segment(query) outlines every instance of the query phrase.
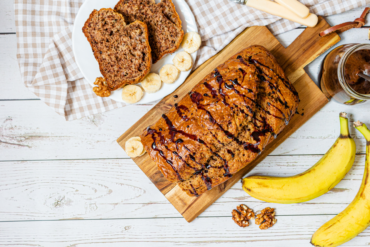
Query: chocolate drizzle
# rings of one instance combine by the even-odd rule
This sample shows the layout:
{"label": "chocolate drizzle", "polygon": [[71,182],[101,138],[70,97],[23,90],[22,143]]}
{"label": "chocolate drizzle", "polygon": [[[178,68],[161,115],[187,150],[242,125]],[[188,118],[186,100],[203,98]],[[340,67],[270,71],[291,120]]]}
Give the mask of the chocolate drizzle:
{"label": "chocolate drizzle", "polygon": [[[297,92],[291,84],[286,80],[277,74],[277,73],[267,66],[254,59],[251,58],[253,57],[249,57],[249,63],[254,63],[252,64],[258,65],[267,69],[271,71],[278,79],[282,81],[286,88],[287,88],[296,96],[298,96],[298,94]],[[273,79],[270,77],[260,69],[260,70],[263,74],[267,76],[271,79]]]}
{"label": "chocolate drizzle", "polygon": [[[275,76],[279,78],[279,80],[283,81],[283,83],[294,95],[298,95],[298,94],[295,90],[290,84],[290,83],[280,76],[270,68],[264,65],[256,60],[249,57],[248,63],[240,56],[236,57],[244,64],[246,65],[250,64],[254,64],[259,74],[258,77],[261,81],[263,81],[267,82],[272,92],[276,95],[277,95],[278,102],[283,105],[286,109],[289,108],[287,101],[286,101],[281,93],[280,89],[273,84],[273,83],[266,79],[266,77],[270,79],[271,80],[272,79],[270,76],[263,72],[261,68],[256,65],[258,65],[262,66],[270,70]],[[276,118],[283,120],[286,125],[290,122],[289,121],[285,116],[285,115],[279,108],[274,105],[270,103],[268,103],[269,107],[271,105],[281,113],[283,117],[279,117],[273,114],[269,111],[264,109],[262,106],[258,105],[258,107],[264,111],[265,113],[270,115]]]}
{"label": "chocolate drizzle", "polygon": [[[153,141],[152,145],[152,149],[158,152],[161,157],[170,165],[176,174],[177,178],[181,181],[185,181],[181,178],[181,176],[177,170],[173,165],[173,162],[167,158],[164,154],[162,150],[158,149],[156,143],[156,139],[155,134],[159,135],[161,144],[164,145],[165,145],[165,141],[163,137],[160,133],[153,129],[148,128],[150,129],[147,130],[148,134],[151,134],[152,136]],[[168,149],[166,145],[165,147]]]}
{"label": "chocolate drizzle", "polygon": [[203,173],[202,175],[202,179],[204,182],[207,188],[207,190],[213,189],[212,188],[212,181],[208,176]]}
{"label": "chocolate drizzle", "polygon": [[211,94],[214,99],[217,95],[217,92],[211,85],[206,82],[204,84],[207,88],[208,89],[211,91]]}
{"label": "chocolate drizzle", "polygon": [[[279,80],[283,82],[284,86],[289,90],[296,96],[298,96],[298,94],[292,85],[286,80],[280,76],[274,71],[272,69],[249,56],[248,63],[239,55],[237,58],[238,59],[244,64],[246,65],[250,64],[254,64],[259,74],[258,78],[262,81],[266,81],[270,87],[270,89],[275,89],[275,91],[272,90],[275,95],[277,95],[277,98],[279,102],[280,103],[287,109],[289,109],[289,107],[287,101],[286,101],[281,93],[281,90],[268,80],[266,78],[272,79],[272,77],[271,77],[262,71],[261,67],[263,67],[269,69]],[[292,109],[289,110],[292,116]]]}
{"label": "chocolate drizzle", "polygon": [[[183,105],[174,104],[177,114],[175,127],[169,117],[163,113],[162,117],[169,128],[165,139],[161,133],[148,127],[147,133],[152,135],[153,141],[152,147],[175,171],[179,181],[184,181],[175,167],[181,171],[179,166],[175,166],[173,162],[180,161],[184,164],[181,168],[190,168],[194,170],[191,174],[202,180],[204,184],[195,188],[187,179],[186,184],[190,194],[198,196],[199,189],[205,189],[204,185],[209,191],[212,187],[212,179],[216,184],[214,175],[220,172],[208,169],[221,169],[224,177],[231,177],[228,161],[232,162],[235,157],[234,148],[229,148],[236,144],[250,152],[260,154],[264,143],[268,141],[266,138],[277,136],[267,120],[274,122],[269,116],[284,121],[287,125],[290,119],[289,110],[292,112],[282,92],[287,92],[285,87],[297,96],[298,94],[288,81],[280,76],[270,68],[249,56],[244,59],[241,55],[236,58],[255,71],[254,77],[257,83],[257,90],[253,84],[253,90],[246,87],[245,79],[249,80],[253,78],[243,68],[238,68],[236,79],[225,79],[216,68],[213,74],[214,78],[210,81],[203,81],[203,85],[209,90],[201,94],[195,91],[189,92],[190,98],[194,105],[189,108]],[[194,123],[198,124],[208,132],[206,136],[201,136],[207,143],[190,131],[194,128],[187,129],[178,127],[178,120],[182,124],[182,119],[187,123],[187,128]],[[223,121],[216,111],[224,107],[230,109],[233,116],[238,118],[234,121]],[[233,124],[237,124],[238,131],[249,131],[252,143],[244,142],[241,136],[234,134],[234,126],[229,127]],[[208,123],[198,123],[197,117],[193,117],[194,112],[203,113],[201,119],[208,119]],[[223,143],[218,138],[220,133],[224,134],[223,138],[228,138],[230,142]],[[263,104],[265,95],[271,99]],[[200,146],[194,145],[189,139],[197,142]],[[202,155],[202,151],[206,150],[207,155]],[[210,129],[206,127],[211,125],[215,127]],[[166,159],[166,153],[172,159]],[[169,150],[167,143],[172,145]],[[207,99],[207,104],[202,100]],[[241,116],[247,118],[241,120]],[[237,154],[240,149],[236,148]],[[240,67],[246,67],[239,64]],[[221,157],[221,153],[225,158]]]}
{"label": "chocolate drizzle", "polygon": [[[217,125],[224,133],[228,139],[231,139],[241,146],[246,150],[249,150],[255,153],[260,153],[260,150],[253,144],[242,142],[238,139],[231,133],[223,128],[213,117],[211,113],[202,105],[201,106],[200,102],[203,98],[202,95],[196,92],[191,93],[191,98],[192,102],[196,104],[198,109],[204,110],[207,114],[209,118],[210,122]],[[226,170],[228,171],[228,166],[226,160],[224,165]]]}
{"label": "chocolate drizzle", "polygon": [[[170,131],[171,139],[172,142],[176,133],[178,133],[187,137],[200,143],[201,144],[205,145],[213,154],[215,154],[206,144],[206,143],[195,135],[189,134],[183,131],[179,130],[178,130],[174,127],[172,123],[169,119],[164,113],[161,117],[165,120],[168,127]],[[205,175],[203,174],[202,178],[205,182],[207,186],[207,189],[209,189],[212,188],[211,183],[211,179]],[[195,157],[190,154],[189,157],[191,159],[203,167],[205,167],[202,165],[195,161]],[[196,170],[197,175],[205,170]],[[227,162],[223,159],[226,163],[227,165]],[[209,183],[211,187],[209,188]],[[225,175],[227,173],[226,171]],[[207,180],[207,184],[206,182]]]}
{"label": "chocolate drizzle", "polygon": [[193,191],[190,192],[195,195],[197,198],[199,196],[192,184],[190,184],[191,187]]}
{"label": "chocolate drizzle", "polygon": [[178,104],[176,104],[174,105],[176,110],[178,114],[184,121],[188,121],[190,119],[185,115],[180,111],[183,110],[184,112],[188,111],[188,108],[186,106],[182,105],[178,106]]}
{"label": "chocolate drizzle", "polygon": [[227,149],[227,153],[229,153],[232,157],[233,159],[235,156],[235,155],[231,150]]}

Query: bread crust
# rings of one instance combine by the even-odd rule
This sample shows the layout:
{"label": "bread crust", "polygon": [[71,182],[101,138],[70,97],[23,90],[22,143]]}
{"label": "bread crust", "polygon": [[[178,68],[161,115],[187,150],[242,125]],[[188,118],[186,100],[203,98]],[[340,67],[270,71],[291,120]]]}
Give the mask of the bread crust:
{"label": "bread crust", "polygon": [[[150,46],[149,41],[148,29],[146,24],[140,21],[136,21],[127,25],[122,14],[116,12],[111,8],[103,8],[99,10],[93,10],[83,27],[82,30],[89,43],[92,48],[95,58],[98,62],[99,66],[99,70],[106,80],[109,87],[111,91],[113,91],[123,87],[126,85],[139,83],[150,71],[152,63],[151,50]],[[139,25],[144,31],[143,34],[145,38],[145,44],[148,54],[145,58],[145,68],[142,70],[141,75],[134,78],[130,78],[121,80],[117,83],[112,82],[109,77],[109,72],[106,72],[104,68],[104,62],[102,61],[100,52],[95,45],[90,34],[89,33],[89,29],[88,25],[91,23],[94,16],[103,11],[107,11],[111,12],[124,23],[125,26],[122,28],[128,28],[135,25]]]}
{"label": "bread crust", "polygon": [[[153,35],[149,41],[152,48],[152,52],[153,64],[157,62],[167,54],[170,54],[176,51],[180,46],[184,36],[184,33],[182,29],[182,23],[173,3],[171,0],[163,0],[156,5],[154,1],[148,0],[120,0],[115,6],[114,10],[122,14],[126,17],[129,17],[129,22],[133,20],[137,20],[138,16],[140,16],[140,20],[146,23],[148,27],[149,32]],[[169,21],[177,27],[178,35],[174,44],[169,48],[159,52],[156,51],[155,47],[158,47],[158,42],[155,41],[158,34],[159,33],[156,27],[160,25],[155,25],[155,17],[160,14],[158,12],[162,15],[161,18],[163,17]],[[139,11],[143,9],[143,6],[147,6],[152,12],[152,14],[145,16]],[[165,8],[171,12],[171,19],[167,17],[165,13],[164,8]],[[135,9],[134,13],[131,13],[134,11],[131,9]],[[136,8],[131,8],[133,6]],[[164,25],[163,23],[160,24]]]}
{"label": "bread crust", "polygon": [[197,196],[227,180],[234,174],[254,160],[264,149],[285,127],[296,111],[299,101],[298,94],[271,53],[262,46],[251,46],[238,53],[219,66],[198,84],[166,114],[157,122],[147,128],[140,137],[144,147],[163,175],[171,182],[175,182],[190,196]]}

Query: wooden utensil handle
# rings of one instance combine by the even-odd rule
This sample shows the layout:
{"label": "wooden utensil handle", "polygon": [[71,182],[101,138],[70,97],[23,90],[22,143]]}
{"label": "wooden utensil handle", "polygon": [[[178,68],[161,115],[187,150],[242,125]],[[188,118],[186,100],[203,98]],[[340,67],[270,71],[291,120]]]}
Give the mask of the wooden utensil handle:
{"label": "wooden utensil handle", "polygon": [[310,14],[305,18],[301,18],[291,11],[283,6],[277,3],[267,0],[248,0],[246,4],[246,5],[257,9],[266,12],[270,14],[275,15],[306,26],[311,27],[317,26],[316,25],[318,21],[318,17],[314,14]]}
{"label": "wooden utensil handle", "polygon": [[310,13],[308,8],[304,5],[296,0],[276,0],[276,2],[287,8],[297,15],[302,18],[307,18]]}

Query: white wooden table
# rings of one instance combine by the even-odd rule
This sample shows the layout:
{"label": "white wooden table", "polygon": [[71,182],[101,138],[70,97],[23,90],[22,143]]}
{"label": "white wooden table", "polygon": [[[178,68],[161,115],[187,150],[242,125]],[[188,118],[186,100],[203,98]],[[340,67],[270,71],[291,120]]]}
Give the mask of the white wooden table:
{"label": "white wooden table", "polygon": [[[363,174],[365,145],[363,138],[351,127],[351,133],[355,138],[358,148],[354,166],[344,180],[327,194],[306,203],[287,205],[264,203],[248,196],[238,183],[191,223],[187,223],[141,171],[126,155],[114,140],[146,113],[153,105],[130,106],[68,123],[24,87],[16,60],[16,38],[14,20],[13,0],[0,0],[0,246],[100,246],[104,245],[123,246],[308,246],[312,234],[324,223],[345,208],[358,191]],[[283,176],[293,175],[309,168],[328,150],[338,135],[338,115],[341,110],[351,113],[351,121],[359,119],[370,125],[370,104],[354,107],[344,106],[331,102],[318,113],[252,171],[252,173]],[[278,223],[272,228],[263,232],[254,224],[248,228],[240,228],[231,220],[231,210],[242,202],[257,211],[268,206],[276,208]],[[369,43],[367,36],[368,29],[354,29],[341,35],[343,43]],[[333,25],[354,20],[363,10],[359,9],[327,18],[328,22]],[[350,246],[366,246],[370,244],[370,228],[345,245]],[[300,28],[278,36],[279,40],[287,47],[305,28]],[[320,58],[307,68],[312,78],[317,81]]]}

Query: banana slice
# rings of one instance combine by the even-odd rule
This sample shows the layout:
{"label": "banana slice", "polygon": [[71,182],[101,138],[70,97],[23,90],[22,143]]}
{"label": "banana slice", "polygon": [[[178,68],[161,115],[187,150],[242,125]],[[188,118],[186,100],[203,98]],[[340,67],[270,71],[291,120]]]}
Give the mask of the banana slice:
{"label": "banana slice", "polygon": [[128,85],[124,87],[122,91],[122,98],[125,102],[130,103],[135,103],[139,101],[140,101],[144,94],[142,89],[138,86],[134,85]]}
{"label": "banana slice", "polygon": [[161,79],[159,75],[155,73],[149,73],[144,79],[141,83],[142,86],[145,91],[149,93],[154,93],[158,91],[161,87],[162,84]]}
{"label": "banana slice", "polygon": [[133,137],[126,141],[125,146],[126,153],[131,157],[137,157],[142,156],[146,152],[141,141],[140,137]]}
{"label": "banana slice", "polygon": [[193,65],[193,61],[191,55],[190,55],[186,52],[178,52],[174,58],[173,57],[173,62],[176,67],[181,71],[187,71],[191,69]]}
{"label": "banana slice", "polygon": [[184,37],[182,44],[182,48],[187,52],[190,54],[197,51],[200,48],[201,44],[201,38],[199,34],[195,32],[189,32],[185,34]]}
{"label": "banana slice", "polygon": [[162,67],[159,74],[161,79],[164,83],[171,84],[175,82],[178,78],[180,74],[179,70],[173,65],[171,64],[167,64]]}

